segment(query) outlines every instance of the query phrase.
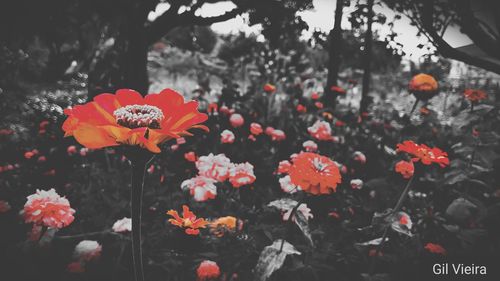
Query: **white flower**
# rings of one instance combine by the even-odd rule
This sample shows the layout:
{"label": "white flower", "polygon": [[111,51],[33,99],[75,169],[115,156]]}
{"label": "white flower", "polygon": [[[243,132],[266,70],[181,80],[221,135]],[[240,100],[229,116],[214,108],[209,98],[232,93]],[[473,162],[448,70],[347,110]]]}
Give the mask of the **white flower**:
{"label": "white flower", "polygon": [[112,227],[113,231],[119,233],[126,232],[130,232],[132,229],[131,219],[125,217],[121,219],[116,221],[113,225]]}
{"label": "white flower", "polygon": [[102,247],[97,241],[89,240],[84,240],[79,243],[76,246],[73,253],[73,257],[80,260],[89,261],[97,258],[101,255]]}
{"label": "white flower", "polygon": [[363,185],[363,181],[360,179],[354,179],[350,181],[350,184],[353,189],[361,189]]}
{"label": "white flower", "polygon": [[249,184],[253,183],[256,179],[256,178],[253,171],[253,167],[254,166],[247,162],[246,163],[242,163],[233,165],[230,170],[229,175],[229,180],[233,187],[240,187],[240,186]]}
{"label": "white flower", "polygon": [[233,143],[235,139],[235,135],[229,130],[224,130],[221,134],[221,143],[229,143],[229,144]]}
{"label": "white flower", "polygon": [[302,146],[303,146],[304,149],[308,152],[315,152],[318,148],[317,144],[313,141],[311,140],[307,140],[309,141],[305,141]]}

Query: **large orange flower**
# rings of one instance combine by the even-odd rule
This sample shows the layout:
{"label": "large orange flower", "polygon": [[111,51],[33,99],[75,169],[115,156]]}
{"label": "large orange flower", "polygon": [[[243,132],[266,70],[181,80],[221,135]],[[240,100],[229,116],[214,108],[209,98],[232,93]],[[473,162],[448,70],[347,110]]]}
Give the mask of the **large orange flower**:
{"label": "large orange flower", "polygon": [[188,209],[190,208],[186,205],[183,205],[183,217],[180,217],[177,211],[173,210],[170,210],[166,213],[174,218],[168,220],[171,224],[185,229],[186,234],[193,235],[198,235],[200,231],[199,232],[199,228],[205,228],[208,223],[205,219],[201,218],[197,218],[195,214]]}
{"label": "large orange flower", "polygon": [[191,134],[187,129],[196,128],[201,128],[208,130],[205,126],[198,124],[207,120],[207,116],[197,111],[198,102],[194,101],[185,102],[182,95],[170,89],[166,89],[157,94],[150,94],[143,97],[136,91],[127,89],[121,89],[114,94],[104,93],[95,97],[93,101],[83,105],[78,105],[63,112],[69,117],[62,126],[66,136],[74,136],[78,142],[88,148],[94,149],[122,145],[130,145],[143,147],[154,153],[160,153],[158,145],[167,140]]}
{"label": "large orange flower", "polygon": [[336,187],[341,181],[341,176],[337,164],[332,160],[324,156],[318,154],[307,152],[303,152],[292,159],[293,163],[288,172],[292,183],[306,192],[317,195],[318,194],[328,194],[336,191]]}
{"label": "large orange flower", "polygon": [[421,161],[424,165],[431,165],[432,163],[436,163],[443,167],[449,165],[448,154],[440,149],[435,147],[431,148],[423,144],[419,145],[412,141],[405,141],[402,143],[397,145],[397,152],[405,152],[413,155],[412,161],[415,162]]}

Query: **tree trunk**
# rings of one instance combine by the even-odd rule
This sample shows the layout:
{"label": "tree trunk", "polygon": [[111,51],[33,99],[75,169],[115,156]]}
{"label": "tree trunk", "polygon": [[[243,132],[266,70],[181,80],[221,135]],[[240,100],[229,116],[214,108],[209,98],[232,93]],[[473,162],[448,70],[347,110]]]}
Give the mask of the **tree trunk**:
{"label": "tree trunk", "polygon": [[368,6],[367,24],[367,28],[365,36],[364,54],[363,61],[363,68],[364,70],[362,82],[362,96],[360,104],[360,115],[367,111],[368,107],[371,102],[369,96],[368,97],[370,82],[371,72],[370,65],[371,67],[372,54],[373,36],[372,27],[374,14],[373,9],[374,0],[368,0],[367,6]]}
{"label": "tree trunk", "polygon": [[89,71],[88,86],[89,93],[88,97],[90,100],[97,95],[101,93],[113,93],[119,89],[126,88],[135,90],[143,95],[147,94],[149,87],[149,82],[147,68],[148,43],[144,26],[146,19],[143,13],[131,13],[129,17],[124,17],[118,30],[118,34],[114,38],[114,44],[107,48],[104,45],[98,52],[94,62],[91,66]]}
{"label": "tree trunk", "polygon": [[330,31],[328,41],[329,39],[329,53],[328,72],[327,81],[326,85],[324,89],[324,105],[333,109],[335,106],[337,95],[337,93],[331,90],[332,86],[338,86],[338,75],[340,63],[340,53],[342,42],[342,31],[341,24],[343,13],[343,0],[337,0],[336,4],[334,28]]}

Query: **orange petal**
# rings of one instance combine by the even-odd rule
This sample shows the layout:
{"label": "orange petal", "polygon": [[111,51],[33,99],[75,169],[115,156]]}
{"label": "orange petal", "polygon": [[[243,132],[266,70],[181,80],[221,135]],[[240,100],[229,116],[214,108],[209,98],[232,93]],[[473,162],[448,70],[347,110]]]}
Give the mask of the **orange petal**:
{"label": "orange petal", "polygon": [[80,123],[77,128],[72,132],[75,138],[79,143],[88,148],[94,149],[106,147],[111,146],[116,146],[120,144],[117,142],[115,137],[109,133],[106,129],[86,123]]}

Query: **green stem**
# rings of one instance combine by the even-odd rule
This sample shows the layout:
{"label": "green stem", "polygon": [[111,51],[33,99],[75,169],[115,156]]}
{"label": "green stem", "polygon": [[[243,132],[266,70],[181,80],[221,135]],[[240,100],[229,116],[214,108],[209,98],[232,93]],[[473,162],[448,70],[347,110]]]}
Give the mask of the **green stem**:
{"label": "green stem", "polygon": [[135,281],[144,281],[144,275],[142,258],[141,235],[142,202],[145,172],[147,162],[143,161],[132,161],[131,197],[132,229],[132,250]]}

